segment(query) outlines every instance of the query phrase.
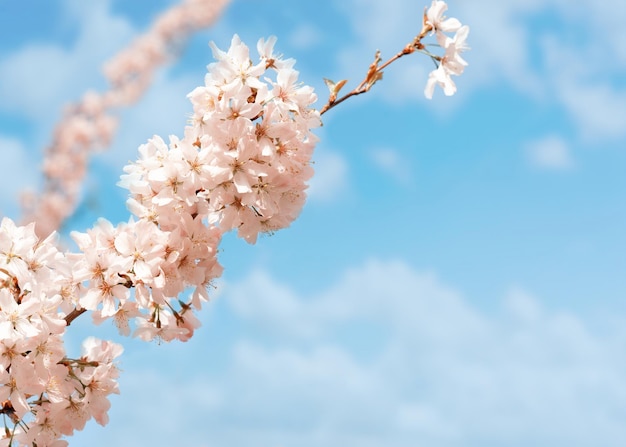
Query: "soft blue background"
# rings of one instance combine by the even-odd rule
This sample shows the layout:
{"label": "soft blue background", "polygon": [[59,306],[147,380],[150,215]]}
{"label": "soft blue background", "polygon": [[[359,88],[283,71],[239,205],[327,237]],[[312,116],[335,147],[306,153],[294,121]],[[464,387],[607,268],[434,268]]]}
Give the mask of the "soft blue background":
{"label": "soft blue background", "polygon": [[[295,225],[252,246],[227,235],[219,257],[226,271],[213,300],[201,314],[204,326],[188,344],[156,345],[123,339],[121,395],[114,397],[110,424],[104,429],[91,422],[69,445],[112,446],[456,446],[626,446],[626,88],[626,4],[622,1],[508,0],[450,1],[449,14],[471,26],[468,71],[457,80],[459,94],[449,99],[437,91],[431,103],[422,94],[431,62],[418,54],[392,65],[374,90],[325,114],[309,203]],[[358,0],[305,2],[234,0],[215,27],[195,35],[175,62],[159,72],[149,93],[134,107],[121,111],[122,123],[112,148],[93,158],[81,206],[63,230],[85,230],[101,215],[116,223],[127,219],[124,191],[114,186],[126,161],[135,159],[136,147],[152,135],[180,134],[191,109],[184,95],[201,82],[210,57],[209,39],[226,49],[235,32],[253,48],[258,38],[276,34],[280,53],[296,58],[302,81],[313,85],[325,100],[323,77],[360,81],[377,48],[387,57],[399,50],[419,31],[424,3],[408,0]],[[0,211],[18,220],[17,193],[38,184],[41,155],[63,106],[90,88],[105,89],[100,66],[131,41],[174,1],[70,0],[0,0],[0,157],[3,166]],[[117,337],[108,325],[94,330],[84,317],[69,329],[68,346],[76,351],[83,336]]]}

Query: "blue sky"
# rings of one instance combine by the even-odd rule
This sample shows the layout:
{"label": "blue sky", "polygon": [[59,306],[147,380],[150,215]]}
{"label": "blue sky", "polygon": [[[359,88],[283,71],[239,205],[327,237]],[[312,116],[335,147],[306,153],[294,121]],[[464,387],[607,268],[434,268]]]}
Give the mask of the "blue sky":
{"label": "blue sky", "polygon": [[[91,422],[69,445],[111,446],[380,446],[622,446],[626,444],[626,160],[626,3],[617,0],[568,2],[562,0],[450,1],[449,13],[470,26],[469,68],[457,81],[458,94],[448,99],[438,90],[430,103],[422,95],[431,62],[420,56],[406,58],[391,66],[372,91],[325,114],[309,202],[293,226],[251,246],[226,235],[220,258],[226,270],[213,302],[202,312],[203,328],[186,344],[156,345],[123,339],[121,395],[114,397],[110,425],[103,429]],[[112,147],[93,159],[81,206],[64,230],[86,230],[100,215],[116,223],[128,219],[124,191],[115,186],[124,165],[150,135],[180,134],[192,108],[184,96],[202,81],[211,54],[207,44],[211,39],[224,49],[235,32],[253,48],[258,38],[276,34],[280,53],[296,58],[302,81],[313,85],[325,100],[323,77],[360,81],[377,48],[390,57],[418,33],[424,3],[408,0],[361,0],[302,2],[234,0],[215,27],[196,34],[177,61],[158,73],[151,91],[136,105],[119,113],[123,121]],[[0,0],[0,152],[9,170],[1,177],[0,212],[19,219],[16,193],[39,182],[40,156],[63,106],[90,88],[105,89],[101,65],[131,41],[174,1],[70,0]],[[69,329],[68,344],[74,350],[86,335],[118,338],[107,325],[93,329],[87,317]]]}

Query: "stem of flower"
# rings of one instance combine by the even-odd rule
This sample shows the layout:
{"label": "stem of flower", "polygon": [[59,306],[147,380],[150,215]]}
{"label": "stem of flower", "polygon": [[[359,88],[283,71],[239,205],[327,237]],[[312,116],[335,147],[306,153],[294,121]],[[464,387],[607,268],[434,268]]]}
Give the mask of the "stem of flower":
{"label": "stem of flower", "polygon": [[77,308],[72,311],[65,317],[66,325],[66,326],[70,326],[71,323],[79,316],[86,312],[86,309],[81,309]]}
{"label": "stem of flower", "polygon": [[330,99],[320,111],[320,115],[322,115],[334,107],[351,97],[362,94],[368,91],[378,80],[382,79],[382,74],[384,69],[397,60],[406,55],[414,52],[418,49],[420,49],[421,44],[416,37],[416,40],[410,44],[409,44],[402,50],[381,65],[378,65],[379,61],[379,56],[377,55],[375,60],[370,67],[366,76],[362,82],[358,86],[348,93],[338,99]]}
{"label": "stem of flower", "polygon": [[421,41],[427,34],[433,30],[432,26],[426,23],[426,16],[425,16],[422,30],[416,37],[399,52],[380,66],[380,59],[379,52],[376,53],[375,60],[370,66],[365,78],[355,89],[336,100],[336,95],[343,84],[337,84],[337,88],[331,89],[331,94],[328,101],[320,111],[320,115],[322,115],[332,108],[351,97],[367,92],[378,80],[382,79],[383,70],[392,63],[404,56],[417,51],[425,54],[433,58],[441,59],[426,50],[424,45]]}

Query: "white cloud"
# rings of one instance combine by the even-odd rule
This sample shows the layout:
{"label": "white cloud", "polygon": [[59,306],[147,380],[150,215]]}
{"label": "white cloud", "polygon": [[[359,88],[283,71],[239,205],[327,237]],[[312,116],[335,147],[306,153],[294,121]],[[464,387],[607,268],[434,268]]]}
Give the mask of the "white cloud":
{"label": "white cloud", "polygon": [[[617,354],[623,347],[619,337],[605,338],[592,334],[581,319],[571,314],[547,312],[530,294],[519,288],[512,289],[505,300],[506,314],[489,317],[480,314],[459,294],[440,282],[434,275],[415,272],[404,264],[372,261],[359,268],[347,272],[343,280],[326,292],[313,297],[297,298],[291,292],[289,313],[280,312],[281,300],[271,301],[275,289],[285,291],[284,286],[272,287],[268,278],[259,289],[258,276],[251,277],[247,297],[259,311],[245,314],[250,322],[284,330],[285,339],[297,334],[293,327],[318,324],[318,340],[342,340],[349,333],[363,345],[371,344],[374,360],[365,361],[354,356],[350,363],[367,372],[368,398],[379,406],[386,415],[368,422],[388,445],[410,445],[408,438],[432,445],[483,445],[487,441],[501,445],[587,445],[594,442],[617,446],[626,439],[626,432],[620,422],[620,402],[626,395],[625,365]],[[287,367],[280,360],[268,374],[259,357],[249,363],[258,376],[271,375],[276,383],[294,381],[299,374],[295,366]],[[306,349],[294,348],[291,354],[281,353],[284,357],[306,355],[313,359]],[[361,412],[365,421],[375,416],[355,406],[351,411]],[[320,366],[307,365],[304,377]],[[260,357],[273,358],[272,350],[268,350]],[[351,374],[360,376],[356,369]]]}
{"label": "white cloud", "polygon": [[308,49],[315,46],[320,42],[322,38],[321,31],[313,26],[309,24],[303,24],[294,30],[294,31],[289,37],[289,44],[295,48],[300,50],[304,49]]}
{"label": "white cloud", "polygon": [[377,380],[373,378],[371,373],[360,367],[348,353],[335,346],[325,346],[321,344],[309,350],[296,351],[288,348],[268,349],[251,342],[240,342],[233,347],[234,355],[234,371],[254,372],[265,387],[274,388],[275,392],[288,394],[294,393],[294,398],[299,399],[306,395],[309,400],[317,401],[322,404],[333,396],[341,382],[336,379],[338,375],[344,379],[342,388],[344,393],[357,396],[369,392]]}
{"label": "white cloud", "polygon": [[574,164],[568,145],[561,137],[554,135],[550,135],[528,143],[525,148],[526,154],[530,163],[534,166],[542,169],[561,170],[567,170],[572,168]]}
{"label": "white cloud", "polygon": [[593,144],[599,141],[618,139],[626,136],[626,94],[626,90],[619,90],[606,83],[589,83],[583,80],[563,80],[557,90],[562,101],[567,107],[569,112],[579,125],[581,136]]}
{"label": "white cloud", "polygon": [[469,45],[472,49],[466,57],[470,65],[462,76],[464,88],[489,87],[503,80],[527,94],[541,95],[543,87],[541,77],[530,67],[531,51],[529,45],[531,32],[522,17],[527,17],[546,6],[546,2],[534,0],[513,0],[505,2],[494,0],[480,0],[473,2],[451,2],[447,15],[457,17],[464,23],[470,26]]}
{"label": "white cloud", "polygon": [[392,148],[378,148],[369,151],[370,158],[377,168],[393,178],[397,182],[404,185],[411,185],[413,180],[412,169],[407,159],[402,157],[402,155]]}
{"label": "white cloud", "polygon": [[[529,92],[537,91],[540,80],[528,67],[529,51],[526,45],[528,32],[518,20],[520,15],[537,8],[542,3],[535,1],[516,1],[500,2],[489,0],[469,2],[449,2],[448,16],[458,18],[470,27],[469,46],[474,49],[468,53],[469,68],[457,81],[461,91],[489,85],[501,79],[509,80],[515,86]],[[339,56],[341,73],[346,73],[352,78],[361,80],[371,60],[375,49],[381,49],[384,60],[401,50],[419,31],[424,6],[411,0],[399,0],[383,3],[373,0],[352,0],[345,3],[345,10],[358,37],[353,45],[344,49]],[[402,101],[411,101],[422,98],[428,72],[435,67],[427,57],[416,54],[409,57],[412,61],[400,61],[385,72],[384,92],[378,92],[381,96],[395,103]]]}
{"label": "white cloud", "polygon": [[296,445],[300,447],[354,445],[399,447],[416,445],[479,447],[490,445],[551,447],[555,445],[619,447],[626,442],[624,425],[626,390],[625,332],[605,328],[604,334],[594,333],[582,319],[572,314],[544,309],[539,300],[518,286],[509,290],[502,310],[483,315],[461,294],[430,273],[418,272],[404,263],[373,260],[345,272],[340,280],[325,291],[304,297],[259,271],[233,285],[227,285],[212,316],[208,331],[184,345],[149,348],[149,356],[132,350],[124,360],[123,393],[114,403],[106,438],[92,430],[78,439],[88,445],[172,445]]}
{"label": "white cloud", "polygon": [[8,168],[4,170],[2,176],[2,187],[0,190],[0,215],[7,216],[14,219],[18,219],[20,207],[19,202],[19,194],[27,188],[31,190],[36,186],[39,174],[38,164],[30,157],[21,143],[17,140],[11,138],[7,138],[0,135],[0,152],[1,153],[3,165]]}
{"label": "white cloud", "polygon": [[0,93],[2,108],[13,113],[19,113],[29,118],[51,122],[55,121],[61,105],[72,98],[76,99],[89,88],[93,88],[102,78],[99,73],[103,62],[113,55],[133,34],[133,29],[124,19],[111,15],[109,0],[99,0],[89,3],[89,7],[80,6],[78,2],[65,2],[66,14],[80,26],[79,37],[69,49],[58,44],[38,43],[31,43],[0,60],[0,77],[3,81],[0,85]]}
{"label": "white cloud", "polygon": [[[111,426],[106,429],[108,438],[87,433],[80,436],[95,447],[114,440],[117,445],[171,445],[297,445],[301,447],[355,445],[394,447],[420,445],[477,447],[487,445],[526,446],[622,446],[626,440],[624,424],[626,391],[625,332],[606,330],[604,335],[593,333],[582,319],[570,313],[549,311],[527,291],[515,286],[506,296],[502,313],[481,314],[465,297],[442,282],[434,274],[417,272],[404,263],[372,260],[345,272],[342,279],[325,291],[304,297],[263,273],[255,272],[232,287],[228,284],[212,319],[210,332],[184,346],[150,350],[151,355],[160,356],[150,370],[145,355],[131,352],[124,364],[130,375],[113,407]],[[155,427],[152,422],[160,413],[166,422]]]}
{"label": "white cloud", "polygon": [[[301,337],[310,337],[319,335],[319,329],[315,321],[307,321],[307,311],[302,305],[295,293],[287,287],[278,284],[263,271],[256,271],[251,273],[247,281],[237,284],[230,285],[228,300],[236,313],[244,318],[249,318],[263,325],[265,330],[272,331],[276,329],[281,333],[287,333]],[[271,290],[271,293],[257,293],[261,290]],[[280,322],[280,326],[275,327],[276,322]],[[249,299],[254,295],[256,299]]]}
{"label": "white cloud", "polygon": [[[264,273],[257,271],[245,281],[234,285],[225,294],[239,315],[287,336],[318,336],[329,331],[332,326],[351,320],[367,320],[387,324],[396,331],[412,335],[416,332],[445,341],[449,335],[448,330],[433,318],[433,313],[440,317],[454,319],[458,329],[463,328],[468,331],[480,331],[483,326],[480,317],[463,303],[455,292],[439,282],[432,273],[416,274],[402,262],[384,264],[377,261],[371,261],[361,268],[349,270],[345,273],[343,281],[330,290],[321,294],[315,299],[300,300],[294,291],[277,283]],[[413,291],[407,295],[407,290]]]}
{"label": "white cloud", "polygon": [[[433,102],[430,106],[437,110],[452,107],[471,90],[501,88],[503,84],[537,101],[555,101],[565,109],[586,141],[622,139],[626,134],[626,89],[620,84],[626,64],[626,32],[621,24],[626,20],[626,8],[620,0],[604,2],[601,9],[591,0],[575,3],[562,0],[541,1],[537,0],[476,0],[471,2],[450,1],[447,15],[458,18],[470,26],[469,45],[472,49],[466,56],[469,65],[465,73],[456,80],[459,85],[459,99]],[[358,38],[339,53],[339,73],[356,81],[362,78],[375,50],[380,48],[385,59],[400,50],[419,30],[421,6],[410,0],[397,0],[383,3],[373,0],[350,0],[342,6]],[[421,98],[428,72],[432,67],[427,58],[411,55],[412,62],[401,61],[386,70],[384,88],[373,89],[371,93],[391,102],[414,101]],[[552,28],[535,26],[555,11],[558,19]]]}
{"label": "white cloud", "polygon": [[[482,79],[481,85],[490,85],[487,81],[501,77],[522,92],[540,100],[556,101],[566,110],[579,132],[580,136],[588,142],[620,139],[626,135],[626,112],[623,106],[626,96],[626,89],[616,81],[622,78],[626,63],[624,48],[626,33],[619,23],[626,21],[626,8],[620,0],[604,2],[601,9],[591,0],[574,3],[561,0],[525,2],[521,1],[497,2],[492,0],[458,4],[467,22],[471,25],[470,44],[475,50],[468,55],[471,64],[467,72],[469,83],[473,83],[478,70]],[[539,20],[556,11],[552,28],[532,26]],[[592,29],[598,32],[579,32]]]}
{"label": "white cloud", "polygon": [[332,202],[339,199],[348,192],[349,184],[349,173],[348,164],[344,158],[339,154],[323,148],[317,148],[314,157],[314,162],[315,176],[311,179],[308,191],[309,198],[314,201],[323,202]]}
{"label": "white cloud", "polygon": [[[402,66],[392,67],[384,73],[384,77],[382,83],[377,88],[381,89],[380,94],[384,94],[385,98],[389,101],[395,104],[401,104],[410,101],[420,101],[424,99],[424,90],[429,73],[435,66],[424,58],[413,57],[402,62]],[[423,79],[423,83],[419,82]]]}
{"label": "white cloud", "polygon": [[626,67],[612,62],[613,56],[607,52],[603,42],[592,41],[578,47],[564,46],[562,41],[555,36],[543,38],[541,43],[549,76],[547,79],[554,97],[560,101],[577,124],[579,134],[588,141],[593,142],[623,138],[626,134],[626,108],[623,106],[626,100],[626,90],[615,85],[612,74],[619,77]]}
{"label": "white cloud", "polygon": [[524,290],[518,287],[513,287],[505,298],[505,307],[511,314],[515,318],[528,323],[538,322],[542,315],[541,307],[535,297],[534,297]]}

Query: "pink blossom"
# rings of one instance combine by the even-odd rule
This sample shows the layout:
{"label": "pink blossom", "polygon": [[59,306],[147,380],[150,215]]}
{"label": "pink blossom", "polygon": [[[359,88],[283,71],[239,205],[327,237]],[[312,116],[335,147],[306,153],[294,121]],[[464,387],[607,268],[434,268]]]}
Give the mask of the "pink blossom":
{"label": "pink blossom", "polygon": [[451,78],[450,74],[451,74],[447,67],[442,62],[436,70],[431,71],[424,92],[426,98],[430,99],[432,98],[435,86],[438,85],[442,88],[446,96],[452,96],[456,91],[456,86]]}
{"label": "pink blossom", "polygon": [[469,49],[466,42],[469,31],[469,26],[462,26],[455,34],[452,38],[448,37],[446,38],[444,43],[445,53],[442,64],[446,65],[448,71],[456,75],[461,75],[468,64],[461,56],[461,53]]}
{"label": "pink blossom", "polygon": [[461,24],[457,18],[446,18],[444,14],[448,7],[445,1],[433,0],[431,5],[426,14],[425,24],[430,25],[434,32],[456,32],[461,26]]}

